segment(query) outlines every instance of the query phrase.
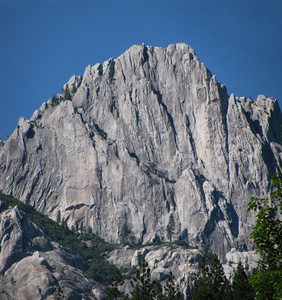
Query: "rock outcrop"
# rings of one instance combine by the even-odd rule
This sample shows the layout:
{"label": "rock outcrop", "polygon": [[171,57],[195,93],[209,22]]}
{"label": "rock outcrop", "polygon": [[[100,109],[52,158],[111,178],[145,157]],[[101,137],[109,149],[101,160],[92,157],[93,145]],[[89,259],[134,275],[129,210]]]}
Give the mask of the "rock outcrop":
{"label": "rock outcrop", "polygon": [[[197,249],[186,249],[175,245],[173,246],[147,246],[139,250],[130,249],[126,247],[120,249],[116,249],[109,253],[108,260],[116,265],[121,269],[133,267],[137,267],[144,257],[151,270],[151,278],[156,280],[163,284],[171,271],[175,277],[175,283],[179,286],[179,290],[184,294],[186,299],[187,292],[189,295],[189,286],[195,273],[197,272],[197,265],[200,260],[201,254]],[[125,283],[121,290],[126,293],[132,289],[129,281],[125,281]]]}
{"label": "rock outcrop", "polygon": [[50,240],[47,236],[16,207],[1,212],[0,217],[0,240],[1,244],[0,251],[0,299],[6,300],[21,299],[54,299],[59,286],[62,288],[65,299],[82,299],[87,296],[87,299],[93,299],[93,291],[103,291],[96,282],[86,276],[83,272],[85,268],[85,262],[77,255],[71,251]]}
{"label": "rock outcrop", "polygon": [[[50,240],[41,230],[20,211],[18,207],[2,210],[3,205],[0,201],[0,269],[0,299],[6,300],[19,299],[56,299],[57,290],[61,287],[64,299],[95,299],[105,299],[106,293],[106,288],[89,278],[83,272],[87,263],[71,251]],[[199,249],[184,248],[175,244],[167,245],[157,245],[145,246],[139,249],[132,249],[127,246],[123,247],[120,246],[106,254],[108,260],[122,270],[127,271],[131,268],[137,267],[143,257],[147,261],[151,270],[151,277],[164,285],[170,271],[174,274],[176,283],[186,299],[190,293],[190,289],[201,255]],[[251,251],[247,252],[239,252],[233,249],[226,256],[227,261],[224,267],[226,275],[231,278],[239,260],[243,263],[246,270],[251,271],[257,266],[257,254]],[[128,278],[120,289],[125,293],[130,293],[132,287]]]}
{"label": "rock outcrop", "polygon": [[83,76],[72,77],[64,87],[65,93],[56,95],[35,112],[30,120],[21,118],[13,134],[0,148],[0,189],[34,206],[38,210],[55,219],[59,211],[69,227],[75,229],[90,227],[109,242],[117,242],[122,227],[126,221],[139,243],[153,240],[157,235],[166,239],[165,230],[170,214],[174,216],[176,227],[174,239],[186,231],[189,244],[208,248],[222,257],[233,248],[240,250],[253,250],[249,234],[254,222],[254,215],[246,212],[250,196],[267,196],[271,189],[270,178],[275,171],[282,171],[282,147],[279,141],[279,126],[282,122],[281,112],[275,99],[260,95],[256,100],[229,96],[224,85],[216,80],[190,47],[184,44],[176,44],[164,49],[158,47],[134,46],[116,59],[110,59],[102,65],[88,66]]}
{"label": "rock outcrop", "polygon": [[[201,258],[202,253],[200,253],[198,249],[186,249],[177,245],[165,246],[156,245],[152,246],[146,246],[138,250],[131,249],[127,247],[122,248],[111,251],[108,256],[108,260],[118,266],[121,270],[133,267],[137,267],[144,257],[151,270],[151,278],[155,279],[164,285],[167,278],[170,272],[175,276],[175,283],[179,286],[179,290],[183,293],[185,300],[189,294],[191,297],[191,291],[190,291],[193,281],[198,270],[198,264]],[[232,276],[240,260],[247,273],[251,274],[253,270],[257,267],[258,255],[255,251],[241,252],[232,249],[227,255],[223,266],[225,274],[230,281],[232,281]],[[127,280],[121,290],[124,292],[128,292],[131,290],[131,286]]]}

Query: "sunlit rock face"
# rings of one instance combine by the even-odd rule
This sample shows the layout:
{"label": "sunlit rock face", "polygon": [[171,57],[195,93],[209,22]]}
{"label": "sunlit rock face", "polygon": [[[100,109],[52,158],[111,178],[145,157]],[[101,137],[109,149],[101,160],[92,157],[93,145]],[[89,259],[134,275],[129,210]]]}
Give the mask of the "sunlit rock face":
{"label": "sunlit rock face", "polygon": [[[185,299],[187,299],[186,295],[189,294],[189,286],[191,285],[193,278],[197,272],[197,265],[201,257],[199,250],[195,249],[188,249],[174,245],[175,246],[166,246],[153,245],[149,246],[146,246],[138,250],[132,249],[126,247],[113,250],[108,255],[108,260],[120,268],[138,267],[138,265],[142,260],[143,257],[148,264],[151,271],[151,278],[158,281],[164,286],[170,272],[175,276],[175,281],[177,284]],[[132,286],[128,280],[125,280],[125,284],[123,285],[122,290],[127,293],[132,290]]]}
{"label": "sunlit rock face", "polygon": [[[107,259],[121,269],[133,267],[133,266],[138,267],[138,265],[142,260],[144,258],[151,270],[151,278],[158,281],[165,286],[165,282],[170,272],[175,276],[175,281],[177,284],[185,299],[191,299],[191,297],[187,297],[187,295],[191,294],[191,286],[196,274],[198,271],[198,263],[200,262],[202,253],[197,249],[191,249],[180,247],[176,245],[171,246],[165,245],[152,245],[137,249],[133,249],[127,246],[122,248],[115,249],[108,254]],[[225,274],[230,281],[231,281],[238,263],[239,263],[240,261],[247,273],[252,273],[257,266],[259,254],[254,251],[244,251],[246,252],[236,251],[234,247],[232,250],[227,253],[225,263],[223,266]],[[129,292],[133,289],[128,279],[126,281],[122,288],[124,292]]]}
{"label": "sunlit rock face", "polygon": [[[94,290],[100,289],[103,292],[99,285],[93,280],[89,278],[83,273],[87,264],[82,258],[69,249],[67,249],[50,240],[50,238],[21,212],[18,207],[12,208],[5,210],[2,209],[3,203],[0,198],[0,282],[1,290],[0,299],[10,300],[17,299],[28,299],[32,300],[43,299],[53,299],[60,285],[62,288],[65,299],[84,299],[84,295],[88,295]],[[94,299],[94,297],[88,297],[88,299]]]}
{"label": "sunlit rock face", "polygon": [[183,234],[190,244],[208,248],[222,256],[232,248],[239,250],[253,249],[249,235],[254,222],[254,215],[246,211],[250,196],[264,197],[271,191],[270,178],[275,171],[282,170],[282,147],[279,141],[279,126],[282,122],[282,118],[277,100],[260,95],[257,100],[229,96],[224,85],[219,83],[195,54],[194,50],[185,44],[169,45],[167,49],[134,45],[117,59],[110,59],[102,65],[88,66],[83,76],[73,76],[63,89],[69,91],[67,100],[60,94],[42,105],[29,120],[21,118],[13,134],[0,148],[0,189],[34,206],[40,211],[56,219],[58,211],[71,229],[90,228],[108,241],[117,242],[122,227],[126,221],[133,233],[136,242],[152,241],[157,236],[166,239],[166,227],[170,214],[174,216],[176,226],[174,240]]}

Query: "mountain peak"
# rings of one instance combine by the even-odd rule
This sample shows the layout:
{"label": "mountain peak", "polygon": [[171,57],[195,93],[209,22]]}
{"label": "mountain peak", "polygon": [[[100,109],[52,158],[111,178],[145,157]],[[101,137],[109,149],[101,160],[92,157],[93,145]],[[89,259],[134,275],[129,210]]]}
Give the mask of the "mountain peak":
{"label": "mountain peak", "polygon": [[222,256],[232,248],[241,249],[253,249],[249,235],[255,217],[247,213],[247,205],[250,196],[266,196],[271,188],[269,180],[274,171],[281,171],[282,147],[279,143],[279,127],[282,117],[276,100],[260,95],[257,100],[228,96],[225,86],[217,81],[195,54],[194,50],[186,44],[171,44],[166,49],[142,45],[134,45],[116,59],[111,58],[103,63],[87,67],[83,76],[73,76],[63,88],[63,92],[50,99],[36,111],[30,121],[22,118],[13,135],[0,149],[0,187],[6,194],[12,194],[55,219],[59,212],[70,228],[77,230],[82,227],[89,228],[109,241],[118,242],[122,226],[127,222],[138,244],[154,240],[158,236],[166,240],[166,227],[170,214],[175,218],[175,240],[185,232],[190,245],[206,247]]}

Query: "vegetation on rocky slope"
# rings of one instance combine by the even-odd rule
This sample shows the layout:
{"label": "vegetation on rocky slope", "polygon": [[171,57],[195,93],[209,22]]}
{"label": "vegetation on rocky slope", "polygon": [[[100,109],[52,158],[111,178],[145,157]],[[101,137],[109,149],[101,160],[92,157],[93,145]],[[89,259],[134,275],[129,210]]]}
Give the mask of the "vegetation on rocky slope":
{"label": "vegetation on rocky slope", "polygon": [[[103,239],[92,233],[90,234],[73,232],[65,225],[60,225],[48,217],[37,211],[31,206],[27,205],[11,196],[3,194],[1,196],[1,200],[5,202],[6,208],[18,205],[19,209],[24,212],[31,221],[32,221],[44,231],[46,235],[63,246],[71,249],[87,261],[88,266],[86,272],[88,276],[102,283],[106,283],[111,279],[117,268],[108,262],[103,255],[107,251],[111,250],[116,246],[106,243]],[[87,247],[86,240],[90,241],[93,247]]]}
{"label": "vegetation on rocky slope", "polygon": [[240,261],[236,269],[231,283],[226,277],[222,265],[220,261],[216,255],[212,255],[211,257],[202,257],[201,261],[198,266],[198,272],[196,275],[195,281],[192,287],[192,300],[239,300],[243,299],[246,300],[251,300],[255,299],[255,293],[249,281],[249,276],[245,272]]}
{"label": "vegetation on rocky slope", "polygon": [[163,287],[157,280],[151,280],[151,270],[148,265],[144,258],[143,258],[139,264],[135,274],[130,282],[132,289],[129,294],[122,292],[120,288],[124,283],[121,273],[117,272],[115,277],[111,283],[106,300],[118,299],[127,300],[151,300],[155,299],[160,300],[178,300],[183,299],[183,294],[179,291],[179,287],[175,284],[173,274],[170,272]]}
{"label": "vegetation on rocky slope", "polygon": [[249,211],[254,211],[257,213],[256,218],[256,222],[251,234],[251,237],[256,245],[259,254],[261,258],[258,264],[257,270],[248,278],[242,267],[241,263],[239,263],[233,277],[232,286],[225,277],[220,261],[214,255],[209,264],[206,264],[204,256],[199,264],[199,268],[193,289],[193,300],[204,299],[237,299],[278,300],[282,299],[282,222],[281,218],[282,208],[282,174],[277,173],[271,178],[276,190],[270,194],[270,198],[261,199],[253,197],[249,203]]}
{"label": "vegetation on rocky slope", "polygon": [[[252,198],[249,204],[249,211],[257,211],[256,222],[251,235],[261,256],[257,269],[251,276],[246,274],[240,261],[234,273],[232,281],[227,280],[222,265],[216,255],[204,255],[198,267],[198,272],[195,276],[194,283],[191,287],[192,295],[186,295],[194,300],[203,299],[229,299],[233,300],[240,299],[270,299],[276,300],[282,298],[282,255],[281,251],[282,239],[282,222],[280,216],[282,209],[282,175],[275,174],[272,180],[277,189],[270,194],[270,199],[264,199]],[[129,294],[121,292],[120,288],[124,283],[125,278],[115,266],[107,261],[104,256],[107,252],[113,250],[117,245],[108,244],[103,239],[92,233],[74,233],[65,224],[61,225],[35,210],[34,208],[10,196],[1,194],[1,199],[4,203],[3,209],[16,205],[53,240],[65,247],[70,248],[87,261],[86,275],[109,286],[107,299],[156,299],[160,300],[169,299],[182,299],[183,297],[174,281],[173,274],[169,274],[166,283],[162,286],[156,281],[151,279],[151,271],[144,257],[137,269],[130,274],[132,290]],[[155,243],[160,246],[165,243],[158,239]],[[177,241],[183,246],[188,247],[188,243],[182,244],[186,241]],[[145,245],[129,245],[137,248]],[[113,279],[113,274],[117,275]]]}

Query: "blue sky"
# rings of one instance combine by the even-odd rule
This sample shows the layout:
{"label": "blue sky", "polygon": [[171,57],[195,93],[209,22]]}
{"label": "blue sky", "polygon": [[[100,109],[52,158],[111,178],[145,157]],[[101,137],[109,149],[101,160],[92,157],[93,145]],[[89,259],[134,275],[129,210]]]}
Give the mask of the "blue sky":
{"label": "blue sky", "polygon": [[218,81],[225,83],[229,94],[256,98],[258,94],[264,94],[278,99],[282,108],[282,0],[176,0],[172,1],[146,0],[141,1],[95,0],[0,0],[0,138],[6,140],[16,127],[20,116],[30,118],[34,110],[38,109],[44,101],[61,91],[63,84],[67,82],[72,75],[83,75],[86,66],[101,63],[111,57],[116,58],[132,45],[145,43],[146,45],[167,47],[171,43],[183,42],[193,47],[198,57],[216,77]]}

